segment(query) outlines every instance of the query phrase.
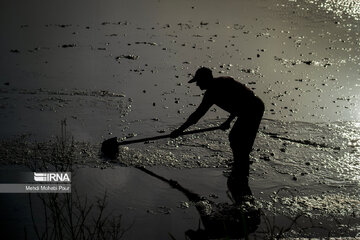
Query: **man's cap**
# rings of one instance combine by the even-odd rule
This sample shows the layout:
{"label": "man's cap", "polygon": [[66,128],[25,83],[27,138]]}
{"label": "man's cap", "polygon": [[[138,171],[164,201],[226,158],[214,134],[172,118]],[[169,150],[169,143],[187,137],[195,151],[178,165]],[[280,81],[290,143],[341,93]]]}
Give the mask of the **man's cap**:
{"label": "man's cap", "polygon": [[201,79],[212,78],[212,73],[211,69],[210,69],[206,67],[202,67],[200,68],[196,71],[196,72],[194,77],[189,81],[187,82],[190,83],[196,82]]}

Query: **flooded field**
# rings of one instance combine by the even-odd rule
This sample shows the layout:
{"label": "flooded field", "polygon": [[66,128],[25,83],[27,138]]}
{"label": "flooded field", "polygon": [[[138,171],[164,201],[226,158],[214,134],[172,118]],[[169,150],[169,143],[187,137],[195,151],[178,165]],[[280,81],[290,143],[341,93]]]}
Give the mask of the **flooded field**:
{"label": "flooded field", "polygon": [[[235,1],[226,6],[221,3],[166,3],[126,4],[126,8],[120,4],[110,3],[84,3],[89,13],[77,12],[80,3],[69,6],[58,3],[60,9],[70,8],[67,15],[50,14],[58,9],[35,1],[30,7],[36,11],[47,10],[47,14],[32,19],[33,12],[26,12],[28,2],[21,5],[7,4],[1,18],[10,20],[1,22],[6,38],[1,39],[1,67],[2,75],[1,98],[1,124],[8,127],[1,128],[2,136],[7,137],[18,134],[30,133],[42,138],[54,135],[60,120],[67,118],[73,135],[80,140],[97,142],[111,134],[133,133],[149,135],[158,130],[167,130],[180,122],[199,104],[201,92],[195,87],[186,84],[189,74],[193,74],[200,64],[213,68],[215,76],[230,75],[249,86],[266,104],[265,117],[285,121],[327,122],[338,121],[359,121],[359,51],[358,20],[345,14],[340,17],[313,4],[302,4],[295,1]],[[225,115],[221,110],[215,110],[206,116],[210,119]],[[16,9],[22,10],[21,16],[14,19],[9,14]],[[138,5],[154,9],[144,15]],[[180,9],[182,14],[172,15],[173,9]]]}
{"label": "flooded field", "polygon": [[[251,156],[250,177],[249,185],[253,198],[249,203],[259,214],[260,221],[249,234],[250,239],[278,237],[360,237],[359,176],[360,166],[360,106],[359,1],[286,1],[252,1],[248,0],[224,2],[216,1],[80,1],[71,4],[63,2],[49,3],[34,1],[4,2],[0,10],[0,23],[4,37],[0,38],[0,135],[0,168],[22,171],[37,162],[55,163],[59,142],[66,141],[74,172],[72,197],[79,195],[81,199],[88,198],[90,204],[107,194],[107,213],[121,216],[123,239],[185,239],[185,231],[198,229],[207,227],[198,201],[191,201],[180,191],[167,183],[141,171],[137,167],[145,167],[162,177],[176,181],[182,186],[207,199],[211,206],[233,206],[227,187],[232,155],[228,140],[228,133],[220,130],[201,134],[121,146],[117,159],[105,159],[101,156],[100,147],[103,140],[116,136],[121,141],[167,134],[184,122],[201,101],[202,93],[196,86],[186,83],[200,66],[211,67],[215,76],[230,75],[250,88],[264,101],[266,109]],[[44,229],[45,223],[40,202],[34,194],[32,207],[26,194],[1,194],[1,226],[16,233],[16,237],[35,236],[30,209],[38,209],[39,228]],[[193,129],[219,125],[226,119],[227,113],[214,106]]]}

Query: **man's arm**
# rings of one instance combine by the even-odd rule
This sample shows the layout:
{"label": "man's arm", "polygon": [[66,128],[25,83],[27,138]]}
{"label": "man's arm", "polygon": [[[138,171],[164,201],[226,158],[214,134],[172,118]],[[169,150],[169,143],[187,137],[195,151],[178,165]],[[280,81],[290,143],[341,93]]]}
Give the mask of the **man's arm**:
{"label": "man's arm", "polygon": [[175,130],[171,133],[171,137],[175,138],[179,136],[185,130],[192,125],[198,122],[201,118],[201,117],[205,115],[205,114],[210,108],[213,105],[209,100],[207,96],[204,96],[203,100],[199,106],[189,117],[184,124],[182,124],[179,128]]}

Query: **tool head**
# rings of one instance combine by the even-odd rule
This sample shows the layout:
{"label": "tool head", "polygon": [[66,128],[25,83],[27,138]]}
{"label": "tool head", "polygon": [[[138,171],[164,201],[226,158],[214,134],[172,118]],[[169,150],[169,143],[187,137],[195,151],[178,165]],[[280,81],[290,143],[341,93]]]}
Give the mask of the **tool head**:
{"label": "tool head", "polygon": [[102,155],[107,158],[114,159],[116,159],[118,155],[119,151],[118,146],[119,145],[117,139],[117,137],[113,137],[113,138],[108,139],[103,142],[101,148]]}

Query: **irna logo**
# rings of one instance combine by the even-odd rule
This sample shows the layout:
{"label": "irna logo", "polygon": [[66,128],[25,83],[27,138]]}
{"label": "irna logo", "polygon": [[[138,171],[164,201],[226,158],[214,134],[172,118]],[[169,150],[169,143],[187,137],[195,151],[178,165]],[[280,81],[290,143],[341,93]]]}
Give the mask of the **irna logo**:
{"label": "irna logo", "polygon": [[71,173],[69,172],[60,172],[48,173],[44,173],[34,172],[34,181],[37,182],[71,182]]}

